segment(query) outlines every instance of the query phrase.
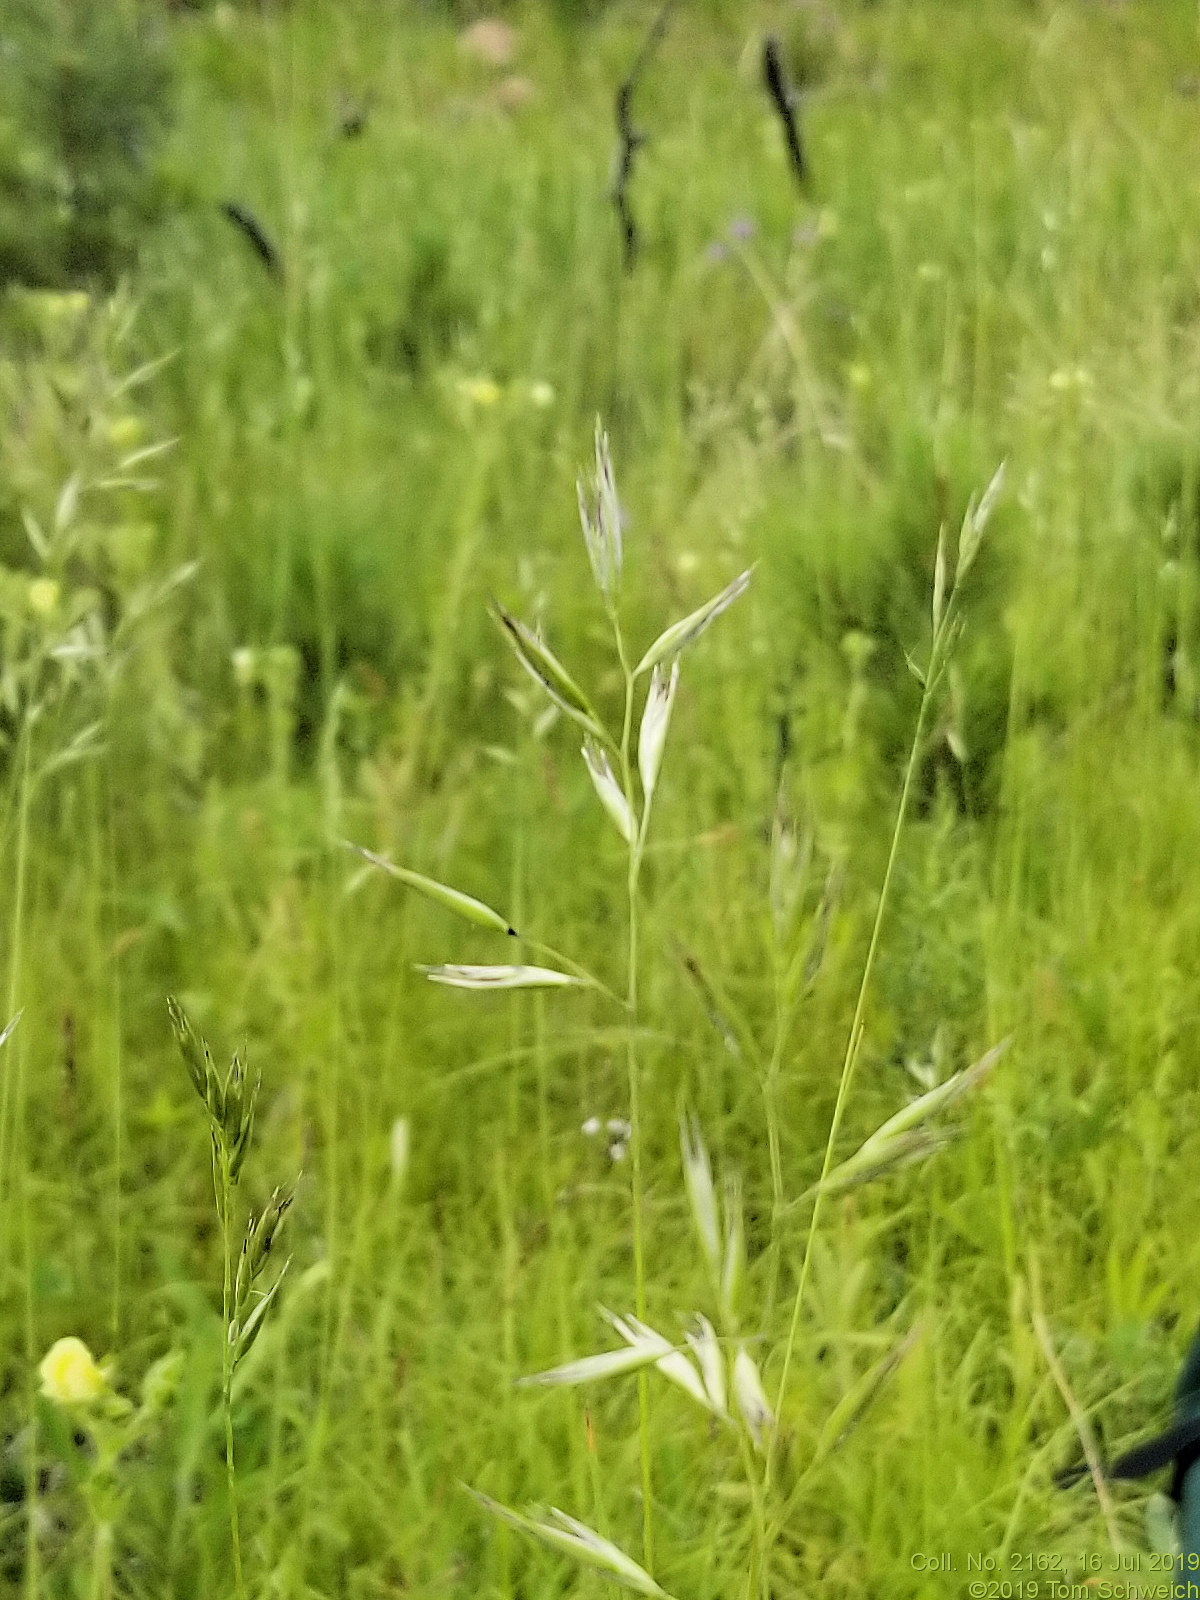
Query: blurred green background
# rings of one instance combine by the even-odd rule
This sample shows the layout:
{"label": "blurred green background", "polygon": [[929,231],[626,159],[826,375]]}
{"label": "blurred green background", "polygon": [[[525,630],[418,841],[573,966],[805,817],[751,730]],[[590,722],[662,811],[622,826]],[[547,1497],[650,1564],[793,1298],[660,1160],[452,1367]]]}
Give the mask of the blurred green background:
{"label": "blurred green background", "polygon": [[[165,995],[178,992],[222,1059],[244,1040],[265,1077],[250,1195],[302,1169],[290,1280],[236,1395],[247,1582],[262,1596],[557,1595],[605,1588],[490,1523],[457,1485],[598,1519],[631,1551],[640,1527],[634,1385],[578,1394],[513,1392],[515,1377],[603,1345],[596,1305],[631,1306],[629,1171],[580,1125],[626,1114],[622,1044],[600,996],[456,996],[423,983],[413,962],[497,960],[494,944],[349,857],[348,838],[476,894],[621,986],[624,861],[563,720],[549,727],[485,612],[489,593],[536,623],[614,721],[622,694],[577,523],[574,480],[604,420],[625,513],[625,621],[636,650],[755,561],[752,589],[686,657],[647,862],[643,989],[650,1321],[671,1333],[706,1293],[679,1175],[677,1111],[694,1105],[715,1161],[744,1183],[756,1352],[775,1393],[806,1215],[773,1216],[761,1087],[748,1052],[729,1049],[684,958],[769,1056],[774,1023],[768,894],[771,821],[781,803],[811,835],[810,915],[831,867],[842,882],[821,967],[783,1047],[780,1086],[784,1191],[798,1198],[818,1174],[920,693],[905,661],[928,650],[935,545],[1006,458],[1007,484],[965,599],[968,627],[922,751],[843,1141],[849,1151],[917,1090],[1015,1034],[954,1147],[825,1210],[781,1430],[786,1503],[773,1594],[943,1596],[946,1577],[913,1572],[913,1550],[1079,1553],[1107,1546],[1093,1491],[1052,1487],[1079,1445],[1030,1323],[1036,1289],[1075,1394],[1111,1447],[1157,1420],[1197,1313],[1200,1071],[1200,31],[1184,0],[680,4],[636,86],[638,262],[626,273],[610,200],[614,97],[656,16],[641,4],[516,4],[480,33],[481,7],[362,0],[199,6],[6,0],[0,38],[0,939],[6,1018],[23,1015],[0,1057],[0,1586],[15,1595],[90,1595],[91,1536],[74,1466],[38,1418],[36,1364],[55,1337],[79,1334],[127,1390],[169,1348],[187,1356],[169,1421],[123,1464],[114,1593],[206,1597],[231,1592],[219,1417],[219,1252],[204,1130],[167,1026]],[[743,1593],[747,1530],[733,1445],[667,1392],[652,1411],[660,1580],[683,1600]],[[844,1445],[805,1475],[826,1417],[897,1333],[920,1319],[919,1340]],[[798,85],[811,182],[798,192],[759,69],[772,30]],[[221,205],[256,217],[282,264],[270,273]],[[1117,1516],[1136,1545],[1144,1492],[1121,1490]],[[411,1129],[408,1164],[391,1161],[397,1118]]]}

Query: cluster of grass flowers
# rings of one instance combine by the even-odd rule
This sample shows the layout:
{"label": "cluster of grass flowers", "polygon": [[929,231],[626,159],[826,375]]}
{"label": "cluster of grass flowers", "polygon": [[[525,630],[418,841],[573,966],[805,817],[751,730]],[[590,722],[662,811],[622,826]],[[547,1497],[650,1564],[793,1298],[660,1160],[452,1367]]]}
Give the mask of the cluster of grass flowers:
{"label": "cluster of grass flowers", "polygon": [[[599,802],[626,847],[627,959],[625,993],[622,999],[579,963],[536,941],[528,941],[554,965],[435,966],[422,969],[431,980],[458,988],[477,989],[590,986],[609,996],[625,1013],[635,1293],[635,1317],[613,1325],[633,1342],[623,1368],[638,1370],[640,1450],[642,1477],[644,1581],[653,1584],[654,1549],[648,1384],[645,1367],[664,1354],[657,1337],[646,1326],[646,1282],[640,1061],[638,1056],[640,895],[642,866],[680,673],[680,656],[748,587],[752,573],[745,571],[705,604],[664,631],[635,662],[623,632],[620,606],[623,565],[622,517],[607,438],[596,423],[594,476],[578,481],[579,514],[590,567],[610,627],[624,690],[620,733],[608,729],[589,696],[540,635],[494,600],[492,616],[524,671],[550,700],[583,734],[581,754]],[[413,888],[493,932],[517,935],[509,919],[471,896],[360,851]],[[635,746],[634,727],[639,692],[644,689]],[[560,1527],[554,1537],[560,1545],[564,1536]],[[529,1527],[549,1527],[535,1519]]]}
{"label": "cluster of grass flowers", "polygon": [[[828,892],[806,941],[777,961],[776,1044],[763,1080],[775,1194],[773,1266],[778,1269],[781,1223],[798,1204],[811,1210],[774,1405],[738,1313],[746,1256],[739,1180],[728,1177],[722,1204],[698,1121],[686,1113],[680,1124],[683,1181],[712,1290],[715,1319],[696,1311],[680,1343],[647,1323],[640,1061],[638,1055],[641,869],[685,650],[747,590],[752,572],[744,571],[708,602],[665,630],[633,664],[621,621],[622,516],[607,440],[597,423],[594,477],[578,482],[579,515],[591,571],[610,627],[625,692],[620,733],[610,732],[593,701],[541,635],[493,600],[493,618],[524,671],[583,735],[581,754],[599,803],[626,847],[627,971],[625,996],[621,999],[582,965],[543,944],[528,940],[552,965],[507,964],[422,966],[431,981],[467,990],[592,986],[625,1009],[635,1308],[631,1313],[602,1312],[620,1344],[521,1380],[527,1386],[569,1386],[637,1374],[644,1548],[640,1563],[602,1534],[561,1510],[517,1512],[473,1490],[477,1500],[497,1517],[637,1593],[666,1596],[656,1576],[649,1418],[649,1374],[655,1371],[736,1434],[750,1508],[748,1593],[769,1597],[772,1547],[786,1519],[791,1496],[772,1496],[778,1434],[823,1199],[934,1154],[955,1132],[936,1120],[984,1079],[1005,1049],[1005,1042],[891,1116],[849,1158],[834,1162],[839,1134],[864,1032],[864,1014],[895,863],[927,722],[962,629],[961,584],[974,562],[1002,482],[1002,469],[963,520],[952,582],[944,526],[936,550],[930,653],[924,666],[909,658],[923,692],[820,1173],[808,1194],[785,1206],[779,1173],[776,1087],[789,1014],[803,978],[812,981],[829,913]],[[497,934],[518,937],[510,918],[470,895],[353,845],[366,859],[441,906]],[[835,1410],[821,1436],[810,1472],[844,1436],[915,1341],[916,1325],[883,1356]],[[792,835],[777,822],[773,844],[772,924],[784,943],[800,891]]]}
{"label": "cluster of grass flowers", "polygon": [[[4,309],[28,341],[29,351],[0,367],[0,509],[19,523],[23,538],[9,541],[0,564],[0,635],[4,644],[0,681],[0,745],[19,742],[37,720],[77,702],[73,758],[94,747],[107,699],[136,646],[144,646],[145,623],[174,588],[189,581],[196,568],[187,562],[168,574],[159,570],[157,530],[148,512],[161,485],[157,474],[177,441],[153,435],[146,392],[166,362],[160,358],[134,364],[138,308],[127,291],[94,300],[80,293],[18,296]],[[56,731],[59,763],[66,741],[61,727]],[[81,728],[85,713],[96,719]]]}
{"label": "cluster of grass flowers", "polygon": [[[748,1266],[740,1174],[728,1170],[719,1183],[697,1117],[685,1108],[679,1122],[681,1178],[709,1288],[707,1305],[692,1307],[675,1339],[648,1320],[641,1057],[642,869],[685,652],[747,590],[752,573],[744,571],[709,601],[663,631],[639,657],[628,648],[620,612],[624,556],[620,505],[606,438],[597,424],[594,477],[579,482],[579,510],[589,564],[611,632],[623,689],[621,727],[611,730],[592,699],[540,634],[495,601],[492,617],[525,673],[582,735],[581,756],[601,809],[625,847],[626,967],[621,994],[579,960],[518,930],[513,919],[476,897],[357,845],[350,847],[404,886],[497,937],[519,940],[535,961],[420,967],[431,982],[463,991],[591,989],[620,1014],[626,1059],[628,1114],[619,1121],[621,1156],[628,1152],[633,1245],[632,1308],[600,1311],[616,1345],[519,1379],[521,1388],[550,1389],[636,1378],[643,1544],[637,1559],[605,1533],[560,1508],[515,1510],[472,1488],[476,1502],[502,1521],[631,1591],[671,1599],[658,1574],[650,1428],[652,1381],[664,1381],[686,1395],[711,1422],[710,1449],[732,1449],[743,1479],[748,1594],[764,1600],[772,1593],[773,1552],[805,1486],[867,1408],[918,1338],[918,1322],[891,1339],[882,1355],[833,1408],[804,1470],[783,1474],[779,1464],[793,1358],[823,1201],[935,1154],[955,1135],[944,1116],[989,1075],[1007,1041],[892,1114],[852,1153],[838,1159],[839,1136],[864,1034],[866,1003],[925,727],[963,626],[960,585],[974,561],[1002,480],[1000,473],[963,520],[953,578],[944,529],[936,552],[930,651],[924,664],[910,661],[922,698],[819,1174],[807,1192],[789,1201],[781,1189],[777,1087],[789,1017],[799,991],[814,979],[832,897],[830,885],[802,938],[794,925],[806,864],[789,828],[777,817],[772,848],[771,923],[778,944],[776,1040],[762,1077],[774,1196],[767,1300],[745,1307]],[[237,1193],[253,1137],[262,1077],[236,1052],[224,1072],[177,1002],[170,1000],[169,1015],[190,1080],[205,1109],[210,1135],[213,1189],[223,1253],[221,1396],[230,1527],[236,1594],[246,1594],[239,1526],[232,1401],[233,1378],[264,1326],[289,1265],[271,1272],[277,1238],[294,1198],[294,1185],[275,1189],[261,1210],[235,1217]],[[93,1465],[82,1483],[94,1540],[93,1594],[105,1598],[113,1589],[113,1537],[121,1513],[118,1460],[164,1407],[178,1365],[174,1357],[148,1374],[140,1409],[115,1392],[110,1371],[77,1338],[64,1338],[47,1353],[39,1372],[42,1394],[93,1440]],[[785,1338],[773,1338],[772,1313],[792,1215],[801,1207],[810,1213]],[[393,1131],[392,1170],[400,1182],[408,1159],[408,1124],[401,1119]],[[773,1364],[780,1374],[772,1397],[763,1375]]]}
{"label": "cluster of grass flowers", "polygon": [[236,1371],[258,1338],[290,1264],[289,1257],[268,1287],[260,1287],[267,1271],[273,1245],[294,1198],[295,1186],[276,1187],[261,1212],[248,1212],[234,1269],[234,1200],[250,1145],[261,1084],[261,1071],[250,1080],[243,1054],[235,1053],[225,1074],[218,1072],[205,1039],[198,1034],[177,1001],[170,999],[167,1006],[176,1038],[194,1088],[206,1108],[210,1132],[214,1197],[222,1234],[223,1276],[222,1404],[225,1428],[227,1486],[236,1589],[239,1598],[245,1594],[239,1526],[231,1392]]}

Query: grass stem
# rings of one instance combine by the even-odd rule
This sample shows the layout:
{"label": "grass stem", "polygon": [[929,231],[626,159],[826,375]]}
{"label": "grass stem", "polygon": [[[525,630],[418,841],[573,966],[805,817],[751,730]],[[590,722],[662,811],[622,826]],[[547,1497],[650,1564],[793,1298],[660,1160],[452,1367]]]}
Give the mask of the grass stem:
{"label": "grass stem", "polygon": [[240,1544],[232,1414],[232,1361],[231,1340],[232,1292],[232,1244],[231,1231],[232,1185],[228,1157],[223,1151],[218,1164],[222,1198],[221,1211],[223,1246],[223,1317],[222,1396],[225,1425],[226,1469],[231,1535],[235,1575],[235,1592],[238,1600],[244,1600],[245,1591],[243,1579]]}
{"label": "grass stem", "polygon": [[[639,883],[645,821],[635,832],[629,846],[627,885],[628,919],[628,966],[626,1004],[629,1026],[626,1048],[629,1108],[636,1316],[644,1322],[647,1312],[644,1240],[640,1065],[637,1041],[639,937]],[[639,1427],[643,1513],[643,1550],[645,1570],[653,1576],[653,1534],[648,1373],[643,1368],[638,1375]],[[635,680],[630,669],[619,624],[614,611],[613,620],[618,655],[626,683],[620,753],[623,790],[632,815],[637,816],[632,774],[631,745]]]}
{"label": "grass stem", "polygon": [[775,1408],[777,1425],[768,1442],[764,1487],[770,1488],[775,1452],[775,1440],[780,1429],[789,1376],[817,1228],[825,1195],[824,1184],[832,1167],[835,1148],[853,1078],[863,1034],[866,1003],[918,763],[931,700],[939,678],[950,621],[949,611],[935,633],[916,723],[908,757],[885,868],[845,1052],[818,1184],[815,1192],[798,1283],[791,1316]]}

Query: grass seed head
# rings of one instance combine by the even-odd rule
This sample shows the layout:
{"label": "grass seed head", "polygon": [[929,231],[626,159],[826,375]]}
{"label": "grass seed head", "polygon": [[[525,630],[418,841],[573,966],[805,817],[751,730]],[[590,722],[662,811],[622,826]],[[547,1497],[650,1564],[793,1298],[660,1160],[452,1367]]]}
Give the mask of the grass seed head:
{"label": "grass seed head", "polygon": [[524,669],[544,690],[555,704],[588,733],[606,743],[611,743],[596,713],[582,690],[553,653],[535,633],[494,600],[491,607],[492,614]]}
{"label": "grass seed head", "polygon": [[642,1355],[644,1364],[652,1363],[667,1379],[686,1392],[706,1410],[715,1411],[719,1409],[714,1404],[701,1373],[684,1352],[673,1346],[669,1340],[635,1316],[624,1318],[605,1312],[606,1317],[615,1330],[631,1347]]}
{"label": "grass seed head", "polygon": [[168,997],[167,1003],[169,1016],[181,1054],[197,1093],[212,1108],[210,1098],[210,1084],[214,1078],[215,1073],[207,1045],[196,1032],[179,1002],[173,997]]}
{"label": "grass seed head", "polygon": [[638,676],[677,656],[715,621],[749,586],[753,568],[743,572],[723,590],[695,611],[663,632],[650,647],[636,668],[634,676]]}
{"label": "grass seed head", "polygon": [[667,1592],[638,1564],[611,1542],[581,1522],[557,1509],[547,1512],[535,1507],[527,1513],[516,1512],[480,1492],[464,1485],[470,1495],[493,1516],[553,1549],[569,1555],[584,1565],[607,1574],[627,1589],[662,1600],[672,1600]]}
{"label": "grass seed head", "polygon": [[256,1279],[265,1266],[274,1241],[295,1198],[295,1183],[275,1187],[266,1206],[248,1233],[250,1271]]}
{"label": "grass seed head", "polygon": [[580,518],[592,573],[607,605],[612,608],[619,592],[622,567],[622,544],[621,515],[607,438],[597,418],[595,433],[595,475],[589,491],[582,472],[578,477],[577,490]]}
{"label": "grass seed head", "polygon": [[720,1284],[721,1311],[726,1324],[730,1329],[736,1325],[737,1310],[746,1267],[746,1253],[741,1184],[737,1176],[732,1174],[725,1179],[725,1235]]}
{"label": "grass seed head", "polygon": [[661,1357],[661,1346],[656,1342],[639,1341],[630,1333],[631,1342],[625,1347],[579,1358],[551,1369],[516,1379],[516,1387],[570,1387],[625,1375],[655,1363]]}
{"label": "grass seed head", "polygon": [[265,1323],[266,1318],[290,1266],[290,1257],[285,1263],[274,1283],[244,1320],[237,1319],[230,1324],[230,1340],[233,1371],[239,1365],[252,1348]]}
{"label": "grass seed head", "polygon": [[720,1220],[718,1204],[711,1166],[697,1117],[692,1113],[680,1118],[680,1139],[686,1192],[700,1243],[713,1280],[719,1282],[721,1274]]}
{"label": "grass seed head", "polygon": [[463,892],[407,868],[398,866],[385,857],[358,845],[345,841],[346,847],[425,897],[471,922],[493,931],[515,936],[516,931],[505,917],[483,902]]}
{"label": "grass seed head", "polygon": [[249,1305],[250,1295],[267,1265],[274,1241],[294,1200],[295,1184],[274,1188],[268,1203],[256,1217],[252,1211],[248,1221],[236,1273],[234,1293],[234,1320],[241,1322]]}
{"label": "grass seed head", "polygon": [[818,1193],[828,1194],[841,1193],[871,1183],[893,1171],[923,1160],[941,1150],[956,1137],[957,1129],[914,1128],[880,1138],[878,1131],[850,1157],[832,1170],[825,1179],[806,1192],[802,1199],[806,1201]]}
{"label": "grass seed head", "polygon": [[886,1121],[871,1135],[861,1148],[861,1154],[877,1148],[899,1135],[920,1127],[980,1084],[1007,1051],[1013,1038],[1009,1034],[973,1064],[915,1099]]}
{"label": "grass seed head", "polygon": [[979,501],[972,496],[960,531],[958,555],[955,577],[955,588],[967,576],[977,556],[985,531],[1003,487],[1007,463],[1002,461]]}
{"label": "grass seed head", "polygon": [[235,1051],[228,1071],[224,1088],[221,1124],[227,1145],[231,1148],[237,1143],[246,1123],[245,1069],[240,1054]]}
{"label": "grass seed head", "polygon": [[411,1126],[408,1117],[396,1117],[393,1122],[390,1135],[389,1148],[390,1168],[394,1184],[398,1187],[402,1185],[408,1168],[411,1145]]}
{"label": "grass seed head", "polygon": [[598,746],[594,740],[588,738],[581,749],[594,788],[604,808],[614,823],[625,842],[631,845],[635,834],[635,823],[630,805],[615,776],[607,753]]}
{"label": "grass seed head", "polygon": [[794,915],[806,888],[812,859],[813,837],[811,827],[799,832],[783,812],[781,807],[777,807],[772,826],[769,897],[776,940],[782,944],[786,938]]}
{"label": "grass seed head", "polygon": [[766,1397],[758,1367],[744,1345],[739,1346],[733,1365],[733,1393],[738,1410],[756,1448],[764,1453],[770,1433],[774,1426],[775,1419]]}
{"label": "grass seed head", "polygon": [[249,1150],[252,1137],[258,1098],[261,1088],[261,1069],[256,1073],[253,1085],[248,1094],[243,1096],[243,1108],[229,1153],[231,1182],[237,1182]]}
{"label": "grass seed head", "polygon": [[696,1319],[695,1331],[689,1330],[685,1338],[697,1362],[712,1409],[723,1417],[727,1415],[728,1400],[726,1379],[725,1358],[713,1326],[703,1314],[699,1314]]}
{"label": "grass seed head", "polygon": [[416,969],[432,981],[450,987],[477,991],[519,988],[536,988],[578,986],[587,986],[587,979],[554,969],[528,965],[465,965],[445,964],[430,966],[418,964]]}
{"label": "grass seed head", "polygon": [[667,674],[661,665],[654,667],[639,734],[638,763],[643,788],[645,812],[647,816],[661,767],[679,675],[679,660],[677,656]]}

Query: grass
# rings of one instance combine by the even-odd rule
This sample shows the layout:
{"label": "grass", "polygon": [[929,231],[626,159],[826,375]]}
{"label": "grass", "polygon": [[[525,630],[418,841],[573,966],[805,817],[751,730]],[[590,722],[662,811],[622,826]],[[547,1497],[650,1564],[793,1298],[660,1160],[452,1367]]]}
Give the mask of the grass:
{"label": "grass", "polygon": [[[743,1181],[754,1345],[774,1402],[808,1229],[799,1198],[819,1177],[921,691],[904,662],[928,654],[935,543],[1007,457],[1007,487],[962,601],[968,624],[917,766],[835,1159],[843,1159],[920,1088],[907,1062],[945,1078],[1010,1031],[1015,1043],[966,1108],[967,1135],[927,1161],[825,1202],[809,1264],[772,1472],[786,1514],[772,1570],[774,1595],[944,1595],[946,1575],[913,1571],[915,1552],[1026,1554],[1108,1552],[1095,1492],[1051,1483],[1081,1449],[1038,1330],[1109,1451],[1158,1421],[1196,1313],[1197,991],[1200,198],[1195,191],[1197,13],[1181,3],[706,7],[675,19],[639,89],[641,264],[627,279],[607,200],[611,95],[650,19],[633,7],[573,29],[532,6],[516,18],[529,105],[506,113],[438,10],[298,3],[173,20],[180,113],[168,161],[177,202],[128,289],[137,322],[117,366],[174,355],[122,403],[154,438],[177,437],[151,496],[116,490],[105,528],[151,524],[145,572],[200,571],[156,608],[118,672],[73,686],[5,757],[2,943],[11,1014],[0,1143],[0,1582],[14,1594],[70,1595],[92,1569],[92,1535],[71,1460],[33,1394],[42,1353],[68,1333],[115,1357],[123,1392],[171,1348],[185,1353],[170,1417],[122,1460],[124,1510],[112,1544],[117,1594],[229,1594],[220,1261],[204,1137],[165,1011],[176,992],[221,1061],[245,1038],[264,1079],[244,1199],[261,1208],[268,1177],[303,1171],[288,1229],[294,1266],[232,1389],[243,1566],[248,1594],[546,1596],[605,1588],[483,1514],[459,1480],[508,1506],[553,1503],[641,1555],[637,1386],[529,1393],[513,1381],[597,1349],[596,1304],[634,1309],[629,1173],[580,1124],[628,1114],[625,1037],[599,994],[457,996],[420,980],[414,962],[495,960],[494,940],[346,856],[344,837],[473,894],[625,990],[624,852],[561,720],[551,729],[486,616],[489,596],[534,623],[619,728],[625,693],[576,523],[575,476],[604,417],[626,512],[624,632],[633,653],[755,561],[754,584],[686,660],[640,878],[638,987],[646,1320],[673,1338],[707,1293],[679,1167],[678,1112],[694,1106],[716,1169]],[[655,1576],[682,1600],[744,1593],[751,1521],[738,1449],[665,1386],[649,1409]],[[778,1007],[768,892],[782,745],[787,808],[813,844],[796,937],[809,925],[831,870],[840,883],[818,972],[790,1015]],[[61,429],[24,413],[2,443],[5,565],[20,567],[18,501],[47,523],[72,462]],[[815,191],[800,203],[757,74],[755,38],[785,25],[821,76],[803,110]],[[842,1444],[818,1449],[836,1406],[917,1321],[921,1332]],[[281,292],[215,209],[228,196],[260,214],[289,264]],[[35,775],[94,713],[104,715],[103,753]],[[340,88],[373,100],[359,141],[334,136]],[[1140,1542],[1143,1489],[1115,1487],[1119,1536]],[[408,1170],[389,1165],[395,1118],[411,1121]],[[732,1050],[680,952],[705,976]]]}

